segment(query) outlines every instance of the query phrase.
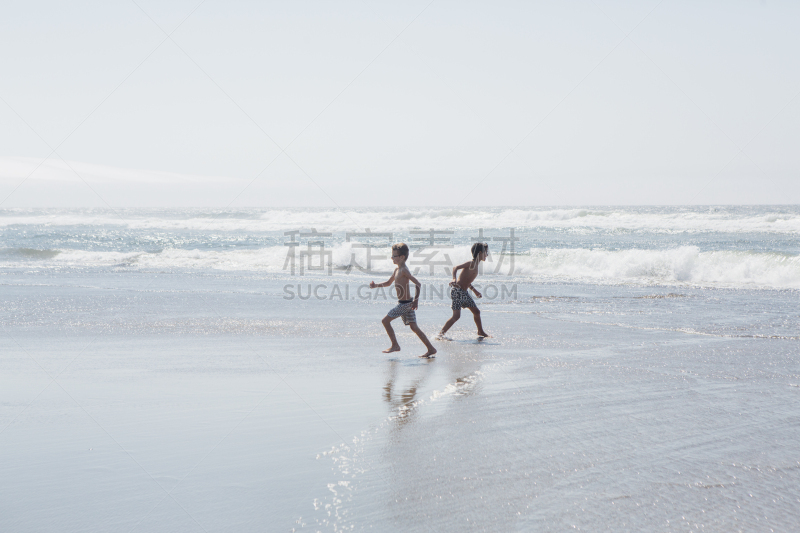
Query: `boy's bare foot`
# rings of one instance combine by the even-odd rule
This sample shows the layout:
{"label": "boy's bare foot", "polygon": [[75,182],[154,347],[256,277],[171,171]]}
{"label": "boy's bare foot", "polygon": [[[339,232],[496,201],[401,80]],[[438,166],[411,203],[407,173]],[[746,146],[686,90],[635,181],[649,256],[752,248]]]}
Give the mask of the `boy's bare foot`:
{"label": "boy's bare foot", "polygon": [[481,331],[482,332],[478,332],[478,336],[481,337],[485,338],[489,338],[491,337],[488,333]]}
{"label": "boy's bare foot", "polygon": [[421,358],[432,358],[437,352],[438,351],[434,348],[430,348],[425,354],[418,356]]}
{"label": "boy's bare foot", "polygon": [[387,349],[382,351],[382,353],[390,353],[398,351],[402,350],[401,349],[399,345],[394,345]]}

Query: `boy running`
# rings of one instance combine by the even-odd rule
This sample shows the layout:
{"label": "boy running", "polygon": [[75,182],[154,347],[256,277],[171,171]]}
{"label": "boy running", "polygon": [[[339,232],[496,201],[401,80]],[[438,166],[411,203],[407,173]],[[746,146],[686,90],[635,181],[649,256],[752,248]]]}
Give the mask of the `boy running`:
{"label": "boy running", "polygon": [[[413,332],[417,335],[427,348],[427,352],[419,357],[432,358],[437,351],[417,325],[415,311],[418,307],[418,302],[421,284],[411,273],[405,263],[408,259],[409,249],[407,245],[402,243],[392,245],[392,260],[397,267],[387,282],[377,284],[370,281],[370,288],[384,287],[389,286],[394,282],[399,301],[397,306],[392,309],[382,321],[388,335],[392,343],[389,349],[383,350],[383,353],[391,353],[401,349],[398,343],[393,329],[390,322],[401,315],[404,324],[410,327]],[[409,281],[413,282],[416,288],[414,298],[410,300]]]}
{"label": "boy running", "polygon": [[[479,337],[489,337],[482,327],[480,311],[466,289],[471,289],[479,299],[483,296],[472,285],[478,274],[478,266],[481,261],[485,261],[488,250],[488,243],[474,243],[471,249],[473,260],[454,267],[453,272],[453,281],[450,283],[453,315],[444,325],[437,338],[442,338],[454,323],[459,320],[461,313],[461,308],[467,307],[473,314]],[[462,271],[457,280],[457,270]]]}

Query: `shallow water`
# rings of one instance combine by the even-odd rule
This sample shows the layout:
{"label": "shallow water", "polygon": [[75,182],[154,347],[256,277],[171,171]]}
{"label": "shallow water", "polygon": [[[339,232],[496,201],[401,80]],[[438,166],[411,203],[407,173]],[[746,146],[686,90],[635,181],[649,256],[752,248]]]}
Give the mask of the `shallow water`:
{"label": "shallow water", "polygon": [[[379,352],[388,345],[379,320],[392,306],[390,298],[359,299],[354,288],[371,279],[354,273],[340,279],[351,284],[350,300],[286,298],[285,286],[299,279],[270,272],[166,269],[158,271],[128,267],[57,268],[39,265],[5,267],[0,275],[3,296],[0,393],[0,531],[401,530],[405,531],[626,530],[792,531],[800,527],[800,463],[796,443],[800,434],[800,321],[795,290],[706,287],[681,284],[609,284],[519,281],[515,297],[480,301],[485,326],[494,338],[476,342],[473,323],[465,314],[452,331],[453,341],[434,341],[439,352],[432,362],[416,358],[423,346],[410,332],[397,325],[402,351],[388,356]],[[425,298],[417,314],[421,328],[432,335],[450,315],[448,300]],[[333,283],[326,275],[302,278],[302,284]]]}

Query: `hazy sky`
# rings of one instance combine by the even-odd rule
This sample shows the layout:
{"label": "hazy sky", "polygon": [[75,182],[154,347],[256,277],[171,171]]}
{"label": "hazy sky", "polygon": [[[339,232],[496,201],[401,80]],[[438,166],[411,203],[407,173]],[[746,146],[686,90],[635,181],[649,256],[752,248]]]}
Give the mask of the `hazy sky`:
{"label": "hazy sky", "polygon": [[800,3],[792,1],[533,1],[257,2],[109,0],[77,2],[5,1],[0,9],[0,206],[215,206],[516,205],[800,203]]}

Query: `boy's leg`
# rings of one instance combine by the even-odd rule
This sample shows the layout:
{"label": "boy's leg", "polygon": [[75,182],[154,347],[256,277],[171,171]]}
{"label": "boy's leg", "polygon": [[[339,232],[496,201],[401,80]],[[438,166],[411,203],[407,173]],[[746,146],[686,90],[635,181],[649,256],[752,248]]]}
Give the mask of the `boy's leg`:
{"label": "boy's leg", "polygon": [[452,326],[455,322],[459,320],[461,313],[461,309],[454,309],[452,317],[447,321],[440,331],[439,335],[444,335]]}
{"label": "boy's leg", "polygon": [[425,345],[427,349],[426,353],[419,357],[429,357],[435,354],[437,351],[430,342],[427,337],[424,333],[418,326],[416,322],[412,322],[408,325],[411,329],[420,339]]}
{"label": "boy's leg", "polygon": [[482,337],[489,337],[490,335],[484,331],[481,320],[479,308],[475,307],[468,307],[473,314],[475,323],[477,327],[478,331],[478,335]]}
{"label": "boy's leg", "polygon": [[393,329],[391,325],[391,321],[397,317],[391,317],[387,314],[382,321],[383,324],[390,339],[392,344],[390,348],[383,350],[383,353],[389,353],[397,351],[400,351],[400,347],[397,341],[396,336]]}

